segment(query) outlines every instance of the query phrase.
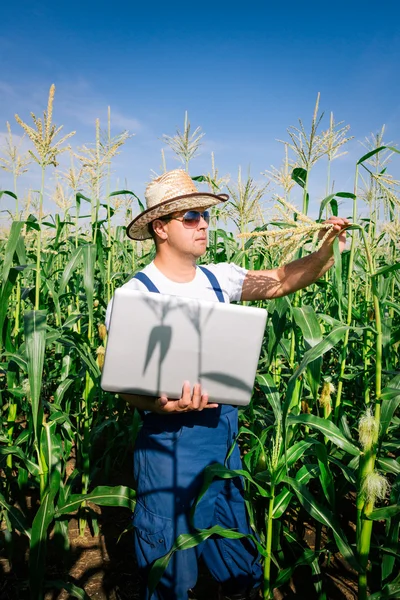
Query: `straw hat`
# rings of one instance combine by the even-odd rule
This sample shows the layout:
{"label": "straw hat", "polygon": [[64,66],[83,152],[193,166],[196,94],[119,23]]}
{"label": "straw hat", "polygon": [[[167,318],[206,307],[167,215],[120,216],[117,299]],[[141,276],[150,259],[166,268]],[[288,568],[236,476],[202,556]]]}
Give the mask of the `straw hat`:
{"label": "straw hat", "polygon": [[151,238],[148,228],[148,224],[156,219],[184,209],[191,210],[189,209],[200,208],[204,209],[228,200],[229,196],[225,194],[215,194],[202,192],[198,191],[193,181],[188,173],[181,169],[177,169],[165,173],[152,181],[147,187],[145,191],[145,195],[147,208],[141,213],[127,226],[126,230],[127,234],[131,239],[140,240]]}

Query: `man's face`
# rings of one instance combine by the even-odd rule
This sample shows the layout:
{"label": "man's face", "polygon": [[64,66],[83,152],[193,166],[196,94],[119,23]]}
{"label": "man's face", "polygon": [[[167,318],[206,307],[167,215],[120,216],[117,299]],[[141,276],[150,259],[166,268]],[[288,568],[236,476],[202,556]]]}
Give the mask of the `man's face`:
{"label": "man's face", "polygon": [[[178,252],[198,258],[206,252],[207,246],[207,234],[208,224],[202,216],[195,227],[188,227],[183,221],[183,217],[189,210],[181,210],[168,215],[172,219],[167,221],[158,220],[154,224],[156,231],[160,233],[164,243],[167,243],[170,248]],[[202,213],[205,209],[200,208],[190,209]],[[162,223],[162,232],[156,229]]]}

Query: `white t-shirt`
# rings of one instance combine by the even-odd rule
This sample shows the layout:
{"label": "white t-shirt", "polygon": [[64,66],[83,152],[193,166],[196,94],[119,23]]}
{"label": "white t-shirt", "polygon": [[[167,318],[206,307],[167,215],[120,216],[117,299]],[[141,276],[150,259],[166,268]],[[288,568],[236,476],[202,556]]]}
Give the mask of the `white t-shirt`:
{"label": "white t-shirt", "polygon": [[[219,301],[207,277],[199,267],[196,267],[196,273],[194,278],[191,282],[179,283],[168,279],[152,262],[143,269],[143,273],[146,274],[159,291],[161,293],[176,296],[181,296],[214,301]],[[240,301],[243,283],[248,271],[244,268],[232,263],[220,263],[205,265],[205,267],[215,275],[222,290],[225,302]],[[137,279],[133,278],[121,287],[142,291],[148,291],[145,285]],[[112,305],[112,299],[107,308],[106,319],[105,324],[108,329]]]}

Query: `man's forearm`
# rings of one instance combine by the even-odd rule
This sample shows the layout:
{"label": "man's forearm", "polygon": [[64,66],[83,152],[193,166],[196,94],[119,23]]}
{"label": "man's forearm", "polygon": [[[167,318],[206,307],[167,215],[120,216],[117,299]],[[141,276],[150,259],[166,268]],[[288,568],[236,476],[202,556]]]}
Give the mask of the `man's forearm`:
{"label": "man's forearm", "polygon": [[271,290],[271,298],[283,296],[295,292],[308,286],[316,281],[334,264],[334,260],[333,256],[324,252],[318,251],[294,261],[278,269],[279,285],[276,286],[275,290]]}

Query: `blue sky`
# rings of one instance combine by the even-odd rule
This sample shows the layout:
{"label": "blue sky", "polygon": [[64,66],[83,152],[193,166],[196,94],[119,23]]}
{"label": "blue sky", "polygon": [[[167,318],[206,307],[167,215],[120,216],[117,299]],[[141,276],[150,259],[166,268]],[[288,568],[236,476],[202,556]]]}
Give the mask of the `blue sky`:
{"label": "blue sky", "polygon": [[[385,123],[387,142],[400,141],[400,50],[399,7],[396,1],[369,2],[295,3],[205,1],[201,3],[175,2],[71,2],[42,2],[34,5],[25,1],[1,7],[0,61],[0,135],[4,133],[6,120],[10,121],[14,134],[21,133],[13,117],[16,112],[29,123],[29,112],[41,115],[51,83],[57,85],[53,120],[67,131],[78,131],[71,142],[74,147],[94,141],[94,124],[97,116],[106,127],[107,106],[111,105],[114,134],[128,128],[135,136],[126,145],[114,164],[113,186],[127,186],[141,195],[152,171],[161,171],[162,134],[174,135],[176,127],[182,128],[185,109],[193,127],[200,126],[205,133],[201,154],[191,165],[192,175],[210,171],[210,152],[214,151],[219,171],[235,178],[239,164],[245,170],[250,167],[255,180],[264,181],[260,173],[272,165],[279,167],[283,157],[283,147],[276,139],[289,139],[285,129],[302,118],[307,126],[310,122],[317,94],[321,93],[320,109],[326,113],[325,129],[332,110],[336,120],[352,125],[350,133],[358,140],[378,131]],[[352,190],[354,163],[365,151],[355,140],[347,146],[348,155],[334,162],[333,175],[336,190]],[[324,194],[325,167],[322,163],[311,177],[311,205],[316,206]],[[29,187],[38,187],[38,173],[33,167],[20,183],[21,196]],[[0,171],[0,188],[11,187],[10,179]],[[167,168],[175,168],[179,164],[167,152]],[[394,160],[391,171],[396,175],[400,169]]]}

